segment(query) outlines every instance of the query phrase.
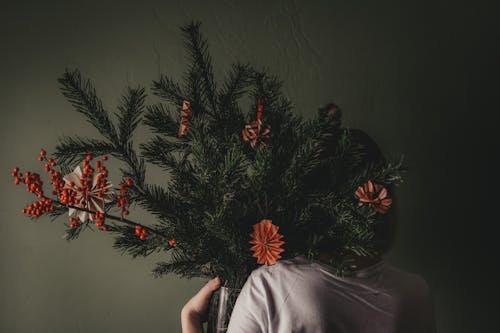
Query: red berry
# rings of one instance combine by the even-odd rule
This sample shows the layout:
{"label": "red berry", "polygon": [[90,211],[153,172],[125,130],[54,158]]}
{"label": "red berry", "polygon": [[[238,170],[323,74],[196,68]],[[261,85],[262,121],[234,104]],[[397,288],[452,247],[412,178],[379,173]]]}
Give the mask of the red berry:
{"label": "red berry", "polygon": [[126,178],[126,182],[127,186],[131,186],[132,184],[132,180],[130,178]]}
{"label": "red berry", "polygon": [[41,157],[45,157],[46,155],[46,151],[42,149],[40,151],[40,155]]}
{"label": "red berry", "polygon": [[141,234],[139,238],[140,238],[140,240],[144,241],[146,239],[146,235],[145,234]]}
{"label": "red berry", "polygon": [[108,231],[108,226],[104,225],[102,228],[103,231]]}
{"label": "red berry", "polygon": [[124,210],[123,213],[125,215],[129,215],[129,211],[128,210]]}
{"label": "red berry", "polygon": [[41,155],[39,158],[38,156],[38,161],[42,162],[43,161],[43,157]]}
{"label": "red berry", "polygon": [[92,158],[91,154],[86,154],[85,160],[86,159],[88,161],[90,161]]}
{"label": "red berry", "polygon": [[109,160],[108,159],[108,157],[106,156],[102,156],[102,160],[105,161]]}

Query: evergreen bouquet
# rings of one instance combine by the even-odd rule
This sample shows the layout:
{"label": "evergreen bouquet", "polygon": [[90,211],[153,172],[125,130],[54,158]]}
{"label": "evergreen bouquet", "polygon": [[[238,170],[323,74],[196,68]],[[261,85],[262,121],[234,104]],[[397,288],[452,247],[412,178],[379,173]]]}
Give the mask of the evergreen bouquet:
{"label": "evergreen bouquet", "polygon": [[[81,76],[79,70],[67,70],[59,80],[62,92],[75,109],[101,134],[98,138],[71,136],[61,138],[51,158],[42,149],[39,159],[44,164],[52,185],[52,196],[44,193],[42,178],[38,173],[23,173],[16,167],[12,173],[15,183],[26,185],[26,190],[35,195],[35,200],[22,211],[35,218],[44,215],[54,218],[68,213],[67,240],[73,240],[83,231],[94,227],[112,234],[115,238],[114,247],[132,256],[145,256],[158,251],[165,251],[165,261],[158,263],[153,272],[156,277],[170,272],[186,278],[221,276],[225,287],[240,288],[252,270],[262,264],[271,265],[280,259],[303,254],[314,259],[326,243],[333,251],[333,265],[340,274],[345,270],[345,254],[372,255],[378,252],[373,240],[374,227],[391,207],[392,199],[388,190],[401,181],[402,163],[382,162],[368,165],[362,164],[365,148],[353,139],[351,131],[341,127],[341,111],[334,103],[322,108],[313,118],[306,120],[292,112],[292,105],[281,91],[281,82],[274,76],[241,63],[233,64],[224,84],[216,84],[206,39],[200,34],[200,23],[191,23],[181,28],[190,60],[181,85],[165,74],[153,82],[151,90],[162,102],[146,106],[145,88],[127,88],[114,117],[105,109],[91,82]],[[109,156],[122,162],[119,186],[113,189],[105,163]],[[163,184],[147,183],[147,164],[159,166],[167,175]],[[152,213],[152,221],[132,221],[126,217],[135,203]],[[153,135],[149,141],[138,145],[134,143],[134,132],[139,125],[147,126]]]}

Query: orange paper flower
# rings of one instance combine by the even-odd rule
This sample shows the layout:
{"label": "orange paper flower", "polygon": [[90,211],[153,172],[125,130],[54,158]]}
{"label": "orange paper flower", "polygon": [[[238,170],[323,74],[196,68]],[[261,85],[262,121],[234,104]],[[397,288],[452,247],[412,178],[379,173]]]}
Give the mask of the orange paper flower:
{"label": "orange paper flower", "polygon": [[188,101],[183,101],[183,103],[181,111],[181,117],[179,131],[178,136],[181,137],[186,136],[188,132],[189,126],[189,119],[192,115],[192,111],[190,109],[190,102]]}
{"label": "orange paper flower", "polygon": [[254,232],[250,235],[252,239],[249,243],[255,245],[250,248],[254,253],[253,257],[257,257],[257,264],[264,264],[269,266],[275,264],[279,258],[281,258],[280,254],[285,250],[280,246],[286,243],[280,239],[284,236],[278,233],[279,227],[272,224],[272,220],[268,219],[263,219],[258,223],[253,225]]}
{"label": "orange paper flower", "polygon": [[388,193],[387,189],[383,186],[379,184],[375,184],[370,180],[362,186],[359,186],[355,192],[356,197],[358,197],[359,201],[359,206],[366,204],[368,205],[377,212],[384,214],[388,211],[392,203],[392,199],[388,197]]}

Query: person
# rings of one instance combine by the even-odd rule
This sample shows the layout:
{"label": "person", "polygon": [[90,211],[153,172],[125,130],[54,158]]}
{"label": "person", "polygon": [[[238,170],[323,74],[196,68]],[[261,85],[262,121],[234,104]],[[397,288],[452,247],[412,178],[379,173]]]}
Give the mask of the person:
{"label": "person", "polygon": [[[314,261],[303,256],[279,261],[273,266],[262,266],[252,272],[243,286],[232,313],[227,333],[308,333],[312,332],[339,333],[436,333],[434,313],[429,287],[423,277],[395,268],[382,257],[391,247],[395,232],[395,209],[391,209],[382,222],[375,229],[375,239],[381,255],[368,257],[351,254],[346,259],[351,269],[344,275],[339,277],[329,264],[333,256],[326,248]],[[181,314],[183,333],[203,333],[201,324],[205,318],[210,296],[220,285],[220,280],[216,278],[209,281],[184,307]],[[366,148],[366,163],[375,162],[385,159],[374,141],[365,133],[359,130],[354,130],[351,135]]]}

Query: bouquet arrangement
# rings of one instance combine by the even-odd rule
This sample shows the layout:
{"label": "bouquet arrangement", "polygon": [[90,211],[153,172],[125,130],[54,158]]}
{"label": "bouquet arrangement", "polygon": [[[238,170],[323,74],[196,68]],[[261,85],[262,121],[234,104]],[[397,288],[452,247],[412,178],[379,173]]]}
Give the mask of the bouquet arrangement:
{"label": "bouquet arrangement", "polygon": [[[39,156],[52,186],[51,195],[44,191],[42,177],[34,172],[22,173],[17,166],[12,173],[15,184],[23,184],[36,199],[22,211],[35,219],[47,214],[53,218],[67,214],[67,239],[72,240],[87,229],[96,228],[114,236],[114,247],[133,256],[146,256],[157,251],[165,251],[165,261],[158,263],[154,271],[155,276],[171,273],[184,277],[221,277],[227,287],[240,288],[252,270],[261,265],[272,265],[282,258],[305,254],[313,259],[327,243],[335,255],[332,264],[341,275],[345,267],[345,254],[371,255],[378,252],[373,240],[375,226],[392,205],[390,189],[401,182],[402,164],[385,161],[368,165],[362,163],[367,149],[353,138],[352,131],[341,127],[341,111],[334,103],[320,109],[312,119],[306,120],[292,112],[292,105],[281,91],[281,82],[275,77],[246,64],[234,63],[222,84],[216,84],[207,40],[200,34],[200,23],[190,23],[182,28],[189,60],[182,84],[163,74],[152,83],[151,92],[160,99],[160,103],[147,105],[145,88],[128,86],[114,116],[104,107],[90,80],[83,77],[78,70],[67,70],[59,79],[62,92],[71,104],[101,135],[94,138],[73,135],[61,138],[51,157],[43,149]],[[148,184],[147,165],[156,165],[166,173],[163,184]],[[127,216],[135,204],[151,212],[150,221],[131,221]],[[147,126],[153,134],[149,141],[139,144],[134,143],[134,132],[138,126]],[[105,165],[108,158],[118,159],[124,166],[119,170],[108,171]],[[114,177],[119,185],[115,189],[109,179]]]}

